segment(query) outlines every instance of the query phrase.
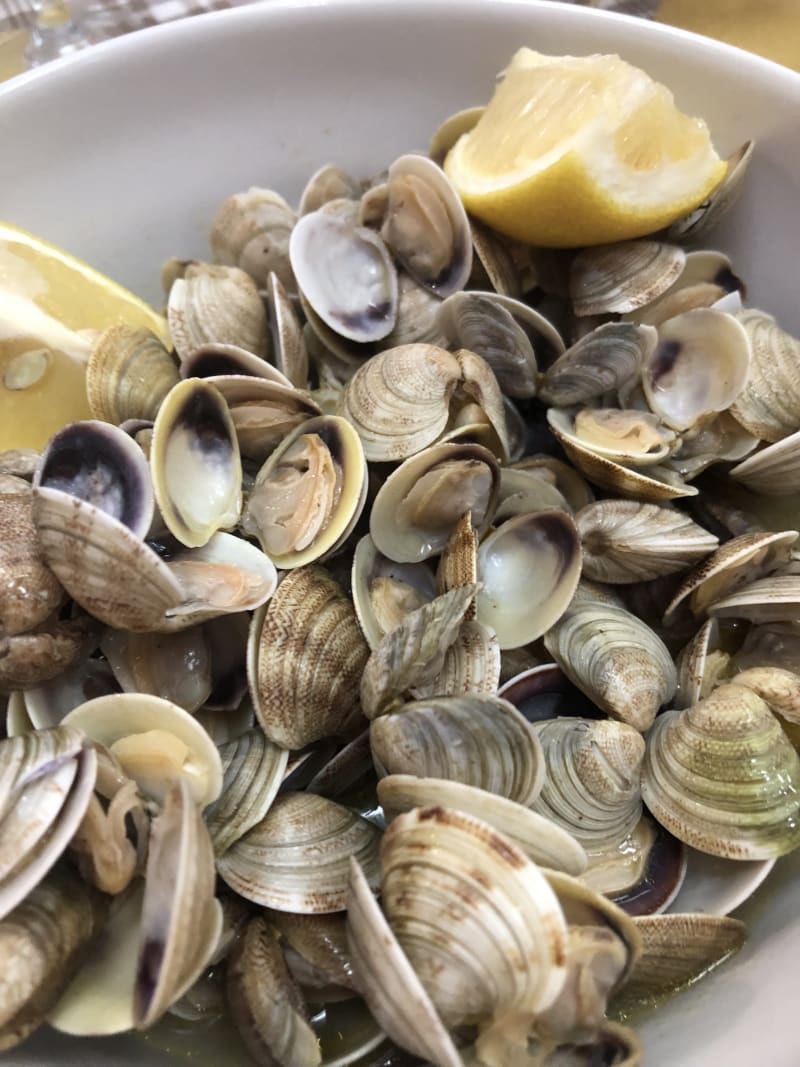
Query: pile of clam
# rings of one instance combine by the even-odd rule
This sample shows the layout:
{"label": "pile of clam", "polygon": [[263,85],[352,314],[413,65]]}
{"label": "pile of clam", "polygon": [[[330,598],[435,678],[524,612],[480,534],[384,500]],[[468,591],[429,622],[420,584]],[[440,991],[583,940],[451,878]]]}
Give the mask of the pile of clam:
{"label": "pile of clam", "polygon": [[800,840],[800,563],[772,497],[800,491],[800,344],[765,313],[743,305],[743,285],[722,253],[691,250],[732,199],[751,149],[736,154],[723,187],[703,208],[666,235],[558,254],[520,246],[471,221],[436,161],[472,115],[446,122],[428,156],[406,154],[365,184],[329,165],[311,177],[296,212],[277,193],[257,187],[228,198],[213,221],[210,262],[171,260],[163,268],[171,351],[152,334],[117,324],[95,339],[85,374],[93,420],[66,425],[41,452],[0,454],[0,693],[5,694],[7,739],[0,743],[0,1049],[12,1048],[44,1022],[69,1035],[115,1034],[175,1018],[204,1035],[224,1018],[256,1063],[292,1067],[429,1063],[445,1067],[641,1064],[641,1042],[618,1018],[706,973],[743,945],[744,925],[729,915]]}

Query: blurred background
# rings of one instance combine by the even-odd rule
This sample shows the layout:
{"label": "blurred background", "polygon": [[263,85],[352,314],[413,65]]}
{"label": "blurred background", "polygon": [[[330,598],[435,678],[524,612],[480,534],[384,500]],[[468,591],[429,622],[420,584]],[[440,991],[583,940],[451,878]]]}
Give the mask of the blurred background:
{"label": "blurred background", "polygon": [[[70,47],[115,36],[158,23],[249,3],[253,0],[75,0],[0,0],[0,80],[15,76],[34,62],[47,62],[54,53]],[[650,18],[722,40],[800,70],[800,0],[582,0],[589,6],[619,11],[634,17]]]}

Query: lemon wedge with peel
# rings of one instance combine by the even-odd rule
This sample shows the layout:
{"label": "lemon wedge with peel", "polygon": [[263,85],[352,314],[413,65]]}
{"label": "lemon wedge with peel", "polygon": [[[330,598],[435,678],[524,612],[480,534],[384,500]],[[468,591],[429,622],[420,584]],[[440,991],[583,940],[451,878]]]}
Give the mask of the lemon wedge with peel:
{"label": "lemon wedge with peel", "polygon": [[78,259],[42,239],[6,223],[0,222],[0,451],[13,448],[41,448],[53,432],[72,420],[90,417],[85,388],[85,366],[95,334],[116,323],[148,328],[169,344],[166,320],[139,298]]}
{"label": "lemon wedge with peel", "polygon": [[714,150],[706,123],[680,112],[669,90],[639,69],[612,55],[552,57],[524,48],[515,54],[488,106],[474,128],[455,142],[443,165],[469,212],[499,231],[526,243],[552,247],[574,247],[638,237],[663,228],[696,208],[722,180],[727,166]]}

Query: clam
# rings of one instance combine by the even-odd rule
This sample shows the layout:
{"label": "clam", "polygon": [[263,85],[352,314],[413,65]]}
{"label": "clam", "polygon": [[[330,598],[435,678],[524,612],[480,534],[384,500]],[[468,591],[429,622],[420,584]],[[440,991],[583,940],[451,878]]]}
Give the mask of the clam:
{"label": "clam", "polygon": [[701,308],[685,312],[662,323],[658,331],[658,343],[643,364],[642,385],[650,407],[669,427],[679,431],[686,431],[704,418],[727,409],[737,400],[748,379],[751,357],[750,342],[746,330],[735,317],[713,309]]}
{"label": "clam", "polygon": [[95,341],[86,366],[86,390],[89,407],[93,417],[118,425],[129,419],[154,420],[161,404],[169,391],[179,380],[178,370],[174,360],[160,339],[148,329],[138,329],[122,324],[116,324],[106,329]]}
{"label": "clam", "polygon": [[323,208],[305,215],[295,225],[289,243],[290,260],[299,287],[306,301],[327,327],[344,338],[361,343],[378,341],[393,330],[397,315],[398,287],[396,270],[384,242],[371,230]]}
{"label": "clam", "polygon": [[228,406],[241,453],[247,458],[262,463],[283,442],[288,434],[310,418],[321,413],[320,407],[308,393],[276,380],[225,374],[212,376],[207,380],[224,398]]}
{"label": "clam", "polygon": [[748,140],[727,159],[727,171],[721,183],[701,205],[684,218],[672,224],[666,232],[666,236],[671,240],[680,241],[693,241],[707,235],[735,203],[742,190],[742,181],[751,160],[755,146],[754,142]]}
{"label": "clam", "polygon": [[[406,615],[399,625],[385,636],[373,651],[363,668],[360,684],[361,705],[366,716],[372,719],[396,706],[408,690],[426,686],[439,675],[443,668],[447,651],[456,638],[467,608],[474,596],[477,586],[469,584],[444,593]],[[436,692],[443,692],[438,686]]]}
{"label": "clam", "polygon": [[[501,524],[482,541],[478,550],[478,575],[480,586],[477,597],[477,621],[495,630],[501,649],[515,648],[533,641],[553,626],[568,607],[580,577],[582,557],[578,532],[572,519],[566,512],[552,509],[517,516]],[[517,595],[522,582],[527,590],[524,599]]]}
{"label": "clam", "polygon": [[694,616],[702,615],[718,602],[759,577],[768,573],[787,560],[798,535],[797,531],[759,532],[743,534],[728,541],[690,572],[680,586],[665,611],[665,619],[673,616],[680,605],[687,606]]}
{"label": "clam", "polygon": [[745,385],[731,407],[731,414],[753,435],[767,442],[774,443],[798,430],[800,423],[800,392],[794,370],[800,357],[800,341],[779,326],[772,317],[756,309],[746,309],[737,316],[748,338],[752,352],[750,371]]}
{"label": "clam", "polygon": [[66,865],[55,870],[42,882],[8,915],[0,923],[0,949],[4,963],[0,997],[0,1050],[5,1051],[17,1045],[38,1027],[57,1000],[62,989],[71,979],[88,947],[102,928],[107,910],[103,898],[82,882]]}
{"label": "clam", "polygon": [[243,530],[257,536],[266,554],[282,569],[296,568],[331,553],[345,540],[357,522],[366,501],[367,469],[361,442],[349,422],[337,416],[323,415],[303,422],[289,435],[261,468],[248,498],[243,518]]}
{"label": "clam", "polygon": [[585,335],[560,356],[545,372],[539,392],[540,397],[548,404],[560,408],[586,404],[595,398],[607,393],[614,393],[639,378],[642,366],[657,344],[657,332],[651,327],[625,323],[605,323]]}
{"label": "clam", "polygon": [[317,1039],[307,1020],[307,1014],[300,991],[288,972],[277,933],[264,916],[251,919],[228,964],[227,975],[228,1002],[237,1029],[253,1059],[260,1063],[278,1063],[299,1067],[317,1067],[322,1061]]}
{"label": "clam", "polygon": [[215,854],[222,855],[227,849],[265,816],[278,792],[288,763],[288,751],[280,748],[263,735],[260,730],[249,730],[240,737],[220,746],[223,775],[221,794],[206,811],[206,819]]}
{"label": "clam", "polygon": [[245,385],[238,381],[230,384],[229,378],[253,377],[272,382],[288,389],[294,385],[284,373],[263,358],[235,344],[217,343],[209,343],[198,346],[180,363],[179,374],[180,379],[194,378],[213,379],[212,383],[219,387],[223,385]]}
{"label": "clam", "polygon": [[471,291],[454,293],[441,304],[437,320],[439,328],[452,347],[468,349],[483,357],[493,370],[504,393],[512,397],[533,397],[537,387],[537,366],[535,353],[529,337],[507,308],[495,301],[494,294]]}
{"label": "clam", "polygon": [[382,899],[389,926],[446,1026],[453,1027],[465,1021],[494,1021],[515,1013],[530,1018],[553,1004],[564,983],[567,934],[564,919],[555,895],[540,871],[517,847],[482,821],[452,809],[433,806],[398,816],[389,826],[381,843]]}
{"label": "clam", "polygon": [[588,316],[611,312],[630,312],[647,304],[661,296],[679,276],[685,265],[685,252],[677,246],[650,240],[637,240],[583,249],[573,260],[570,277],[570,293],[577,316]]}
{"label": "clam", "polygon": [[583,551],[583,572],[586,577],[599,581],[624,584],[652,579],[682,570],[715,550],[719,540],[676,509],[628,500],[609,499],[587,505],[575,517]]}
{"label": "clam", "polygon": [[529,472],[550,482],[566,500],[567,504],[566,510],[576,512],[595,500],[594,495],[589,485],[579,472],[563,460],[543,454],[535,454],[521,458],[513,463],[511,469]]}
{"label": "clam", "polygon": [[339,166],[332,164],[325,164],[312,174],[305,186],[299,202],[298,214],[301,216],[317,210],[330,201],[343,198],[355,200],[359,199],[362,191],[360,183]]}
{"label": "clam", "polygon": [[426,563],[397,563],[378,551],[370,535],[366,533],[358,542],[354,551],[351,584],[353,603],[361,627],[370,649],[375,649],[385,635],[399,625],[407,614],[433,599],[436,591],[434,575]]}
{"label": "clam", "polygon": [[645,467],[658,463],[672,452],[676,435],[663,425],[657,415],[633,409],[601,408],[583,408],[573,413],[550,407],[547,416],[549,424],[563,443],[591,451],[596,457],[637,467]]}
{"label": "clam", "polygon": [[583,602],[576,600],[544,638],[547,649],[571,681],[611,716],[642,731],[650,727],[660,707],[672,698],[677,685],[677,674],[671,655],[662,641],[649,627],[623,608],[589,599]]}
{"label": "clam", "polygon": [[714,688],[723,680],[729,680],[733,669],[731,655],[721,647],[721,638],[718,620],[712,616],[704,622],[690,642],[681,650],[676,662],[678,673],[678,686],[673,703],[674,707],[682,709],[692,706],[709,695]]}
{"label": "clam", "polygon": [[56,678],[63,672],[73,667],[85,653],[90,622],[85,616],[62,622],[57,622],[55,615],[45,622],[26,633],[0,637],[0,694],[42,685]]}
{"label": "clam", "polygon": [[474,692],[495,693],[499,683],[501,668],[501,652],[497,636],[493,629],[472,619],[464,618],[452,644],[446,650],[442,667],[438,674],[426,685],[416,686],[414,691],[416,696],[451,695]]}
{"label": "clam", "polygon": [[203,807],[218,798],[222,785],[222,768],[218,750],[202,727],[183,709],[159,697],[124,693],[95,698],[77,707],[65,717],[64,724],[82,731],[90,738],[109,748],[128,776],[134,779],[142,793],[161,802],[175,778],[186,779],[194,802]]}
{"label": "clam", "polygon": [[353,969],[347,945],[346,916],[342,913],[307,915],[298,915],[287,912],[273,912],[272,920],[284,943],[284,951],[290,971],[309,997],[317,1001],[349,999],[359,992],[353,974]]}
{"label": "clam", "polygon": [[240,895],[262,906],[300,914],[330,913],[343,910],[346,905],[350,856],[360,861],[371,887],[376,888],[379,881],[378,858],[379,831],[367,821],[335,802],[314,794],[285,792],[278,796],[264,818],[229,848],[217,861],[218,872],[225,882]]}
{"label": "clam", "polygon": [[237,267],[248,273],[259,287],[264,288],[269,272],[275,272],[288,290],[294,292],[295,286],[288,254],[289,241],[296,217],[290,205],[275,191],[257,187],[252,187],[245,192],[234,194],[223,203],[215,216],[210,235],[210,246],[215,262]]}
{"label": "clam", "polygon": [[358,624],[352,604],[336,581],[320,567],[302,567],[285,576],[269,604],[253,618],[248,657],[248,675],[251,695],[259,722],[266,735],[275,743],[287,749],[299,749],[324,737],[343,733],[359,715],[359,684],[369,653]]}
{"label": "clam", "polygon": [[257,287],[250,275],[235,267],[216,266],[200,262],[195,262],[188,266],[183,276],[174,281],[169,292],[167,316],[172,342],[180,359],[185,359],[196,347],[209,343],[234,344],[258,355],[266,356],[268,341],[266,315]]}
{"label": "clam", "polygon": [[382,554],[397,562],[418,562],[438,553],[444,548],[456,525],[464,514],[469,512],[473,528],[480,535],[487,529],[494,515],[499,484],[499,466],[493,455],[480,445],[447,443],[433,446],[408,459],[389,476],[376,495],[370,517],[370,533],[374,543]]}
{"label": "clam", "polygon": [[340,404],[340,412],[353,424],[361,439],[367,461],[403,460],[431,444],[444,430],[448,421],[450,400],[461,377],[461,368],[455,356],[445,350],[429,344],[412,344],[388,349],[371,358],[358,369],[346,386]]}
{"label": "clam", "polygon": [[[683,270],[675,282],[657,299],[625,317],[640,323],[658,326],[668,319],[694,308],[709,307],[736,311],[741,309],[740,293],[744,288],[744,284],[734,273],[730,259],[720,251],[695,250],[687,253]],[[732,296],[736,300],[731,309],[727,305]]]}
{"label": "clam", "polygon": [[541,866],[579,876],[586,868],[588,860],[584,849],[574,836],[552,820],[523,805],[476,787],[453,781],[399,774],[392,774],[380,780],[377,788],[378,798],[385,812],[393,814],[437,805],[463,812],[485,821],[519,848],[533,861]]}
{"label": "clam", "polygon": [[511,244],[499,234],[475,219],[470,219],[474,257],[472,273],[470,279],[470,288],[483,289],[488,286],[494,292],[518,300],[522,294],[522,273],[515,258]]}
{"label": "clam", "polygon": [[753,492],[771,496],[783,496],[800,491],[800,431],[793,433],[747,457],[730,470],[730,475]]}
{"label": "clam", "polygon": [[421,155],[403,155],[390,165],[387,181],[388,201],[381,231],[383,239],[404,268],[422,285],[443,297],[462,289],[468,280],[472,265],[472,239],[467,215],[457,192],[444,172],[430,160]]}
{"label": "clam", "polygon": [[[202,629],[194,627],[174,634],[135,633],[122,630],[107,630],[101,641],[101,649],[121,689],[130,693],[144,693],[162,697],[175,703],[192,713],[204,705],[211,692],[211,665],[209,652]],[[71,705],[76,706],[89,697],[84,696]]]}
{"label": "clam", "polygon": [[43,623],[61,604],[64,594],[60,582],[44,562],[33,517],[33,498],[29,489],[23,493],[0,493],[0,528],[4,532],[0,545],[0,629],[5,635],[23,633]]}
{"label": "clam", "polygon": [[355,978],[374,1017],[390,1037],[402,1047],[440,1067],[462,1067],[462,1061],[425,988],[398,942],[374,897],[362,870],[352,858],[347,906],[347,938]]}
{"label": "clam", "polygon": [[273,358],[279,371],[287,378],[291,385],[299,389],[308,389],[309,359],[301,325],[296,312],[283,284],[274,272],[270,272],[267,279],[267,304],[272,343]]}
{"label": "clam", "polygon": [[215,874],[211,841],[201,816],[193,801],[186,779],[180,778],[167,790],[162,810],[154,821],[151,834],[142,908],[140,943],[133,993],[133,1024],[140,1029],[149,1027],[190,987],[203,971],[216,947],[222,927],[222,909],[214,896]]}
{"label": "clam", "polygon": [[417,343],[427,343],[443,345],[445,340],[440,329],[438,315],[442,302],[435,294],[422,286],[402,269],[398,274],[398,308],[395,326],[383,341],[383,345],[388,348]]}
{"label": "clam", "polygon": [[473,693],[458,696],[436,697],[407,703],[401,709],[375,719],[370,727],[370,740],[374,762],[380,774],[404,774],[448,779],[477,787],[529,806],[541,791],[545,770],[541,743],[532,728],[509,702],[489,694]]}
{"label": "clam", "polygon": [[566,499],[545,471],[541,470],[526,470],[505,467],[501,469],[499,502],[495,518],[498,524],[513,516],[553,508],[567,512],[571,510]]}
{"label": "clam", "polygon": [[97,761],[94,750],[84,747],[84,737],[79,731],[62,726],[51,730],[33,732],[0,742],[0,816],[3,828],[2,847],[0,854],[0,919],[10,913],[44,877],[64,852],[78,828],[89,804],[95,784]]}
{"label": "clam", "polygon": [[191,547],[202,547],[218,529],[233,527],[241,509],[241,465],[235,428],[224,399],[213,386],[199,379],[188,379],[175,385],[163,401],[154,422],[150,459],[154,493],[163,519],[170,531],[181,543]]}
{"label": "clam", "polygon": [[732,859],[770,859],[800,846],[800,821],[798,817],[798,788],[800,784],[800,759],[765,702],[752,691],[739,685],[723,684],[706,699],[683,711],[670,711],[659,717],[648,737],[642,781],[643,799],[654,816],[675,836],[703,852]]}

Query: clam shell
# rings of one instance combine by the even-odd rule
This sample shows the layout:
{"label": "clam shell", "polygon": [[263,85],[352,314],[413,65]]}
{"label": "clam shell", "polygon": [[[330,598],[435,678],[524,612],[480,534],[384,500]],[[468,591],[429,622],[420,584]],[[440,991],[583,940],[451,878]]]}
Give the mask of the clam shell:
{"label": "clam shell", "polygon": [[380,780],[377,788],[378,798],[385,812],[393,814],[438,805],[468,814],[488,823],[540,866],[563,871],[572,875],[580,875],[586,868],[588,860],[584,849],[576,839],[552,820],[523,805],[478,788],[455,781],[398,774],[392,774]]}
{"label": "clam shell", "polygon": [[573,260],[570,276],[570,292],[575,314],[582,317],[612,312],[630,312],[649,303],[663,294],[679,276],[684,268],[685,254],[679,247],[650,240],[637,240],[592,247],[582,250]]}
{"label": "clam shell", "polygon": [[501,652],[497,636],[492,629],[474,620],[464,619],[451,645],[447,648],[441,670],[432,681],[425,685],[415,687],[415,696],[456,695],[473,692],[496,693],[499,684],[501,668]]}
{"label": "clam shell", "polygon": [[746,384],[731,407],[731,414],[753,435],[772,444],[795,432],[800,424],[800,386],[797,380],[796,369],[800,355],[800,341],[781,328],[772,317],[756,309],[746,309],[737,316],[748,337],[752,351],[750,371]]}
{"label": "clam shell", "polygon": [[303,336],[302,326],[284,286],[274,272],[270,272],[267,278],[267,304],[272,343],[273,357],[278,369],[293,387],[304,390],[309,387],[309,357]]}
{"label": "clam shell", "polygon": [[800,786],[800,759],[765,702],[749,690],[737,685],[721,685],[710,697],[683,711],[670,711],[659,717],[648,737],[642,781],[642,796],[652,814],[675,836],[701,851],[733,859],[770,859],[800,846],[800,828],[798,794]]}
{"label": "clam shell", "polygon": [[642,365],[657,344],[657,333],[652,327],[623,323],[606,323],[589,332],[562,354],[545,372],[539,393],[545,403],[558,407],[584,405],[595,398],[607,393],[614,393],[631,381],[638,379]]}
{"label": "clam shell", "polygon": [[657,415],[636,409],[598,408],[582,408],[574,412],[551,408],[547,412],[548,424],[563,443],[579,450],[591,452],[595,457],[636,467],[647,467],[658,463],[670,455],[674,447],[675,434],[662,425]]}
{"label": "clam shell", "polygon": [[64,596],[62,587],[55,575],[46,565],[39,544],[33,516],[33,499],[29,489],[26,493],[0,494],[0,528],[3,532],[0,548],[0,629],[7,635],[29,631],[45,621],[59,606]]}
{"label": "clam shell", "polygon": [[290,205],[275,191],[259,187],[252,187],[246,191],[234,194],[221,205],[214,219],[209,237],[210,248],[215,262],[239,267],[252,277],[257,286],[263,287],[270,271],[276,272],[285,286],[294,293],[296,287],[288,256],[289,239],[297,217]]}
{"label": "clam shell", "polygon": [[441,297],[447,297],[465,286],[472,270],[472,239],[469,221],[458,193],[443,170],[425,156],[409,154],[397,158],[389,168],[387,181],[388,201],[381,231],[383,239],[401,264],[416,281]]}
{"label": "clam shell", "polygon": [[234,424],[222,395],[211,385],[199,378],[177,382],[165,398],[155,419],[150,454],[153,488],[162,518],[170,531],[181,543],[190,547],[203,547],[219,529],[232,527],[238,520],[242,502],[241,483],[242,477],[241,462]]}
{"label": "clam shell", "polygon": [[350,423],[335,415],[321,415],[302,423],[288,435],[259,471],[244,512],[243,529],[257,536],[266,554],[282,569],[296,568],[312,562],[333,551],[344,541],[356,524],[366,502],[367,466],[360,440]]}
{"label": "clam shell", "polygon": [[260,356],[266,356],[268,340],[266,315],[256,284],[248,274],[236,267],[216,266],[200,262],[193,262],[187,267],[183,277],[175,280],[170,288],[167,309],[167,318],[172,342],[180,359],[185,359],[196,347],[211,343],[234,344]]}
{"label": "clam shell", "polygon": [[376,495],[370,515],[370,533],[375,545],[382,554],[397,562],[418,562],[442,551],[460,520],[466,512],[478,537],[484,533],[494,516],[499,487],[499,465],[491,452],[479,445],[466,443],[445,443],[432,446],[409,458],[390,474]]}
{"label": "clam shell", "polygon": [[701,205],[684,218],[672,224],[664,234],[671,240],[691,242],[706,237],[736,202],[743,188],[742,181],[751,160],[755,146],[755,142],[747,141],[741,146],[726,160],[728,167],[726,174],[721,183]]}
{"label": "clam shell", "polygon": [[673,702],[674,707],[681,709],[692,706],[709,695],[721,680],[726,680],[732,669],[731,656],[720,649],[719,623],[712,617],[703,624],[692,639],[681,651],[676,662],[678,673],[678,687]]}
{"label": "clam shell", "polygon": [[377,902],[358,863],[352,859],[347,907],[347,936],[355,978],[373,1015],[385,1032],[401,1047],[442,1067],[462,1067],[462,1061],[427,992],[397,941]]}
{"label": "clam shell", "polygon": [[364,666],[360,684],[360,692],[362,708],[367,717],[372,719],[388,710],[407,690],[429,684],[442,670],[447,650],[454,640],[463,620],[466,608],[473,599],[477,586],[468,584],[443,594],[407,615],[397,627],[386,635],[372,653]]}
{"label": "clam shell", "polygon": [[107,328],[95,341],[86,366],[86,391],[89,408],[94,418],[118,425],[129,419],[154,420],[162,401],[179,379],[177,365],[158,336],[145,329],[136,329],[120,323]]}
{"label": "clam shell", "polygon": [[408,564],[396,563],[378,551],[370,535],[366,534],[358,542],[355,549],[351,577],[352,598],[358,619],[370,649],[375,649],[387,633],[401,622],[407,613],[432,600],[436,592],[434,576],[426,564]]}
{"label": "clam shell", "polygon": [[380,462],[405,459],[435,441],[447,425],[450,399],[461,377],[461,368],[455,356],[445,350],[429,344],[414,344],[388,349],[371,358],[358,369],[346,386],[340,403],[340,413],[352,423],[361,438],[367,460]]}
{"label": "clam shell", "polygon": [[262,915],[251,920],[229,961],[227,971],[228,1000],[237,1030],[254,1060],[260,1063],[280,1063],[292,1067],[317,1067],[322,1061],[317,1039],[307,1020],[302,994],[288,972],[276,931]]}
{"label": "clam shell", "polygon": [[679,511],[651,504],[624,500],[606,500],[589,504],[575,516],[583,550],[583,572],[586,577],[602,582],[627,584],[656,578],[682,570],[716,549],[719,540]]}
{"label": "clam shell", "polygon": [[283,441],[287,435],[306,420],[321,413],[319,406],[307,392],[275,380],[250,376],[224,374],[211,376],[206,380],[219,391],[228,405],[242,456],[257,462],[263,462]]}
{"label": "clam shell", "polygon": [[135,780],[143,793],[161,802],[174,778],[186,779],[193,801],[202,808],[219,796],[222,785],[222,769],[219,752],[202,726],[182,708],[158,697],[141,694],[120,693],[96,698],[80,705],[65,717],[63,724],[83,731],[90,738],[109,748],[120,762],[126,774]]}
{"label": "clam shell", "polygon": [[294,571],[285,577],[264,612],[255,615],[251,631],[248,673],[250,692],[259,722],[266,735],[276,744],[288,749],[300,749],[323,737],[340,734],[358,712],[359,685],[369,653],[357,621],[352,603],[338,584],[320,567],[306,567]]}
{"label": "clam shell", "polygon": [[542,744],[547,770],[541,792],[532,805],[533,810],[548,818],[569,833],[588,851],[609,850],[630,835],[642,816],[640,777],[645,750],[645,741],[632,727],[612,720],[593,720],[565,717],[537,723],[533,726]]}
{"label": "clam shell", "polygon": [[387,247],[378,235],[368,228],[356,225],[354,221],[327,210],[328,206],[302,216],[293,229],[289,245],[292,269],[305,299],[326,326],[346,339],[361,343],[379,341],[394,328],[397,314],[398,288],[396,271]]}
{"label": "clam shell", "polygon": [[514,707],[503,699],[487,694],[472,693],[459,696],[433,698],[407,703],[399,710],[374,720],[370,729],[370,741],[376,766],[381,774],[403,774],[448,779],[480,788],[529,806],[540,793],[544,781],[545,765],[541,744],[534,730]]}
{"label": "clam shell", "polygon": [[722,597],[709,606],[708,611],[717,618],[741,618],[759,624],[779,622],[795,622],[800,614],[800,577],[793,575],[786,575],[759,579]]}
{"label": "clam shell", "polygon": [[294,388],[293,383],[276,367],[269,363],[263,358],[237,345],[220,343],[212,343],[198,346],[180,363],[179,374],[180,379],[194,378],[211,379],[213,384],[222,392],[225,387],[235,391],[236,385],[245,388],[247,383],[240,382],[242,377],[256,378],[282,386],[287,389]]}
{"label": "clam shell", "polygon": [[429,155],[434,162],[441,165],[449,151],[460,137],[474,128],[486,108],[481,105],[460,110],[447,118],[436,129],[432,137],[429,148]]}
{"label": "clam shell", "polygon": [[264,819],[230,847],[217,863],[218,871],[225,882],[240,895],[260,905],[300,914],[330,913],[344,910],[346,906],[350,856],[360,861],[371,888],[379,884],[378,853],[379,831],[364,819],[331,800],[310,793],[283,793],[277,797]]}
{"label": "clam shell", "polygon": [[[579,536],[573,520],[566,512],[554,509],[520,515],[506,521],[484,539],[478,550],[478,573],[480,585],[476,600],[477,621],[494,629],[501,649],[517,648],[538,638],[556,623],[570,603],[580,577],[582,558]],[[524,598],[517,594],[522,585],[526,589]]]}
{"label": "clam shell", "polygon": [[106,912],[102,899],[65,867],[53,872],[30,893],[0,924],[0,950],[4,964],[0,990],[0,1050],[4,1051],[19,1044],[42,1022],[75,972],[88,945],[101,929]]}
{"label": "clam shell", "polygon": [[216,855],[222,855],[227,849],[265,816],[278,792],[286,770],[289,754],[266,738],[260,730],[250,730],[237,739],[220,746],[223,780],[220,796],[207,810],[206,817],[209,832]]}
{"label": "clam shell", "polygon": [[644,361],[642,371],[642,386],[651,410],[659,416],[667,426],[679,431],[686,431],[712,414],[724,411],[737,401],[748,380],[751,361],[751,344],[747,331],[734,316],[709,308],[699,308],[682,313],[660,324],[658,331],[658,343]]}
{"label": "clam shell", "polygon": [[518,848],[488,825],[463,813],[437,806],[413,811],[393,819],[381,843],[382,901],[390,927],[446,1025],[452,1027],[467,1019],[500,1018],[510,1013],[534,1014],[548,1007],[558,995],[565,979],[566,927],[558,902],[541,872]]}
{"label": "clam shell", "polygon": [[214,898],[215,876],[213,849],[209,835],[185,778],[178,778],[166,792],[162,810],[154,821],[151,830],[142,910],[140,943],[133,994],[133,1023],[139,1030],[149,1027],[191,986],[204,970],[217,945],[222,927],[222,912],[218,901]]}
{"label": "clam shell", "polygon": [[629,612],[612,604],[591,601],[575,603],[544,638],[547,649],[570,680],[609,715],[639,730],[649,729],[660,707],[672,698],[677,685],[677,673],[670,653],[659,637],[645,624]]}
{"label": "clam shell", "polygon": [[730,475],[753,492],[771,496],[783,496],[800,491],[800,430],[787,436],[743,460],[730,470]]}
{"label": "clam shell", "polygon": [[[329,987],[333,986],[343,997],[347,991],[354,993],[359,992],[354,977],[352,963],[347,945],[346,916],[342,913],[307,915],[297,915],[287,912],[273,912],[272,921],[286,944],[291,959],[287,961],[294,975],[307,991],[313,990],[315,998],[324,1000]],[[300,981],[299,974],[309,981]]]}
{"label": "clam shell", "polygon": [[[144,693],[162,697],[175,703],[192,713],[204,705],[211,692],[211,665],[209,651],[202,629],[196,627],[173,634],[138,634],[122,630],[107,630],[103,636],[100,647],[113,673],[111,681],[116,680],[122,690],[131,693]],[[90,666],[98,661],[88,661],[81,665],[81,672],[76,679],[79,687],[72,690],[71,698],[64,708],[64,714],[90,697],[87,688],[97,694],[107,681],[106,677]],[[111,692],[116,687],[106,685],[106,691]]]}

